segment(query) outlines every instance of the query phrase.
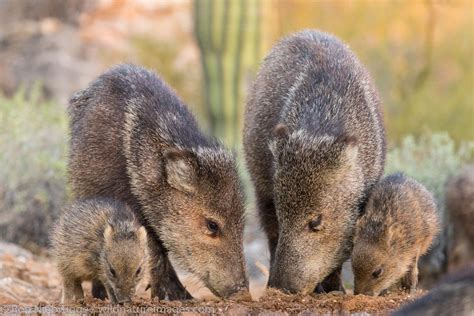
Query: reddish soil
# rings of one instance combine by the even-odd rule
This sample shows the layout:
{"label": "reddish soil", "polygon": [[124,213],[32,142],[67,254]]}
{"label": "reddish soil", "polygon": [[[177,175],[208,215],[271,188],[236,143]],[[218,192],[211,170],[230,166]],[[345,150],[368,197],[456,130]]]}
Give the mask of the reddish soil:
{"label": "reddish soil", "polygon": [[[185,279],[184,282],[192,294],[203,299],[181,302],[174,302],[153,300],[149,299],[149,293],[145,291],[145,282],[139,286],[136,297],[133,304],[124,306],[133,312],[140,308],[140,312],[145,313],[159,312],[193,314],[193,312],[226,313],[235,314],[256,314],[272,312],[280,312],[284,314],[306,313],[345,314],[363,312],[374,314],[387,314],[401,305],[421,295],[421,291],[415,295],[409,295],[405,293],[392,293],[382,297],[370,297],[362,295],[355,295],[333,293],[308,296],[288,295],[275,290],[268,290],[257,300],[252,301],[247,299],[227,300],[218,300],[212,299],[207,290],[199,287],[196,282],[190,279]],[[50,258],[41,256],[35,256],[26,252],[12,254],[0,248],[0,274],[0,312],[12,312],[18,307],[33,307],[44,308],[43,313],[47,308],[60,307],[59,303],[61,292],[60,279]],[[104,312],[104,308],[114,308],[107,303],[90,297],[90,285],[86,285],[84,289],[86,294],[85,304],[70,306],[77,308],[86,308]],[[253,286],[252,291],[253,297],[257,297],[263,292],[262,287]]]}

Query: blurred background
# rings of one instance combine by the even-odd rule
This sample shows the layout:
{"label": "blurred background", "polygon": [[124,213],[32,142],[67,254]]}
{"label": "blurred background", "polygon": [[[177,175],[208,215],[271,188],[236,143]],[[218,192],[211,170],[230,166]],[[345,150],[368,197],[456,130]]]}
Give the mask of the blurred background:
{"label": "blurred background", "polygon": [[[2,239],[18,244],[36,253],[42,253],[48,243],[48,231],[68,198],[66,167],[68,128],[66,109],[69,97],[109,67],[118,63],[133,62],[153,69],[167,81],[190,107],[209,134],[216,135],[241,155],[241,127],[246,95],[261,61],[275,42],[284,35],[306,28],[317,28],[334,34],[349,44],[372,74],[384,104],[389,150],[386,172],[402,171],[423,183],[435,194],[443,221],[443,232],[429,255],[424,258],[421,267],[422,279],[428,286],[449,268],[449,253],[454,246],[451,236],[454,229],[445,207],[444,196],[446,181],[474,160],[473,5],[472,1],[401,1],[223,0],[0,0],[0,231]],[[265,241],[253,212],[252,188],[242,163],[242,178],[248,190],[249,212],[246,239],[246,252],[252,279],[264,282],[268,255]]]}

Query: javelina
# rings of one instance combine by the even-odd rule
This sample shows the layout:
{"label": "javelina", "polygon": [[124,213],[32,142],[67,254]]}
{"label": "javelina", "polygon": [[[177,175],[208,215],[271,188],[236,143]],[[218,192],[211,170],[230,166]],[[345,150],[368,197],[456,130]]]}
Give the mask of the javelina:
{"label": "javelina", "polygon": [[183,299],[191,297],[180,282],[169,260],[169,255],[179,267],[199,277],[216,296],[228,296],[242,288],[249,289],[243,253],[244,205],[242,191],[234,156],[216,141],[205,136],[200,130],[195,119],[186,106],[165,83],[153,73],[137,66],[124,65],[114,68],[102,75],[87,88],[74,96],[70,102],[71,134],[69,172],[73,194],[80,198],[98,195],[110,196],[130,204],[146,226],[148,232],[152,262],[151,269],[151,293],[161,299]]}
{"label": "javelina", "polygon": [[405,177],[401,172],[384,178],[376,185],[367,202],[365,213],[357,222],[352,259],[352,264],[354,275],[354,294],[378,295],[402,278],[402,285],[412,291],[416,289],[418,281],[418,258],[427,251],[439,229],[439,221],[435,202],[432,195],[424,186],[412,179]]}
{"label": "javelina", "polygon": [[391,315],[395,316],[434,316],[445,315],[468,316],[472,316],[474,309],[474,264],[465,266],[459,270],[449,275],[426,295],[403,307]]}
{"label": "javelina", "polygon": [[145,228],[139,223],[131,209],[126,205],[118,201],[109,199],[87,199],[73,203],[66,207],[54,229],[51,237],[53,252],[56,258],[58,269],[63,279],[63,288],[62,303],[71,303],[76,300],[82,300],[84,297],[81,282],[87,280],[91,280],[93,284],[93,296],[104,299],[106,294],[113,303],[129,302],[135,291],[135,287],[145,273],[147,261],[147,234]]}
{"label": "javelina", "polygon": [[448,212],[448,216],[453,225],[453,237],[448,253],[448,264],[450,270],[463,265],[474,260],[474,165],[470,165],[463,168],[459,175],[454,176],[449,179],[446,185],[445,198],[446,208]]}
{"label": "javelina", "polygon": [[385,137],[379,99],[367,72],[347,46],[331,35],[316,31],[302,31],[284,39],[275,46],[263,62],[249,96],[245,115],[244,144],[247,163],[256,192],[257,205],[262,224],[268,238],[271,256],[269,286],[284,289],[291,292],[311,292],[325,277],[333,281],[323,283],[323,291],[343,290],[339,275],[342,264],[350,255],[354,225],[360,208],[371,188],[382,174],[385,156]]}

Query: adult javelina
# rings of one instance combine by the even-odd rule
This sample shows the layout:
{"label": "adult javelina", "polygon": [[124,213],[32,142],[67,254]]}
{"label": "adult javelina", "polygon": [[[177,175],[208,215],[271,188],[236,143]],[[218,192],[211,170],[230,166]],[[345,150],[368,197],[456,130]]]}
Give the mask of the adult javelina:
{"label": "adult javelina", "polygon": [[71,134],[69,172],[73,193],[80,198],[99,195],[112,197],[127,202],[141,217],[148,230],[151,258],[151,282],[152,296],[173,299],[191,298],[189,293],[184,289],[168,259],[168,254],[178,266],[196,275],[218,296],[228,296],[242,288],[248,288],[243,252],[244,209],[242,191],[234,158],[232,154],[215,141],[208,138],[199,130],[196,120],[182,102],[166,84],[150,71],[131,65],[124,65],[114,68],[102,75],[87,88],[74,96],[70,104]]}
{"label": "adult javelina", "polygon": [[281,288],[291,292],[309,292],[327,276],[323,290],[343,290],[339,274],[341,265],[350,255],[354,225],[360,207],[372,186],[382,174],[385,155],[385,138],[379,99],[367,72],[347,46],[331,35],[315,31],[303,31],[287,37],[277,44],[263,62],[249,97],[245,117],[244,144],[247,163],[256,191],[259,214],[269,241],[271,260],[269,286]]}

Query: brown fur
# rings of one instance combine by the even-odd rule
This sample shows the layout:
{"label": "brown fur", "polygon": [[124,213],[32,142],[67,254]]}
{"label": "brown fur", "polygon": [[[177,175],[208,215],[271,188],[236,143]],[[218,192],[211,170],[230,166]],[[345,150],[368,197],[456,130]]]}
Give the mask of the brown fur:
{"label": "brown fur", "polygon": [[76,202],[66,207],[51,236],[53,251],[55,255],[58,269],[63,279],[63,290],[62,303],[70,303],[84,298],[81,282],[88,280],[93,281],[93,296],[104,299],[106,293],[113,303],[129,302],[135,291],[135,287],[146,271],[147,257],[147,236],[145,228],[139,224],[130,208],[124,204],[110,199],[89,199]]}
{"label": "brown fur", "polygon": [[[365,213],[357,222],[352,259],[352,265],[354,273],[355,294],[378,295],[402,278],[402,285],[412,291],[416,289],[418,278],[418,260],[428,249],[439,230],[439,220],[435,202],[431,193],[421,184],[400,174],[393,174],[382,179],[375,187],[367,203]],[[380,271],[378,277],[376,271]]]}
{"label": "brown fur", "polygon": [[[69,110],[71,121],[71,139],[69,169],[72,190],[76,197],[85,197],[99,195],[110,196],[131,204],[147,228],[151,253],[151,294],[162,299],[186,299],[191,297],[179,281],[169,258],[179,267],[197,276],[218,296],[228,296],[241,289],[249,289],[243,252],[244,207],[242,190],[234,156],[220,144],[202,133],[194,117],[187,107],[165,83],[151,71],[132,65],[121,65],[106,72],[85,89],[72,98]],[[219,231],[214,235],[209,228],[210,223],[216,223]]]}
{"label": "brown fur", "polygon": [[[326,291],[343,289],[339,274],[342,264],[350,255],[354,225],[360,209],[372,187],[382,174],[385,155],[385,137],[379,98],[367,72],[347,46],[333,36],[320,32],[308,30],[291,35],[281,40],[264,60],[250,93],[245,114],[244,145],[247,163],[256,192],[257,205],[262,224],[268,238],[271,257],[269,286],[284,289],[291,292],[310,292],[327,276],[331,281],[321,287]],[[315,232],[308,229],[310,221],[320,221],[320,227]]]}
{"label": "brown fur", "polygon": [[454,269],[467,263],[474,260],[474,165],[470,165],[463,168],[459,174],[449,179],[446,185],[445,198],[446,207],[450,221],[453,225],[453,236],[451,244],[448,250],[448,264],[450,270]]}

